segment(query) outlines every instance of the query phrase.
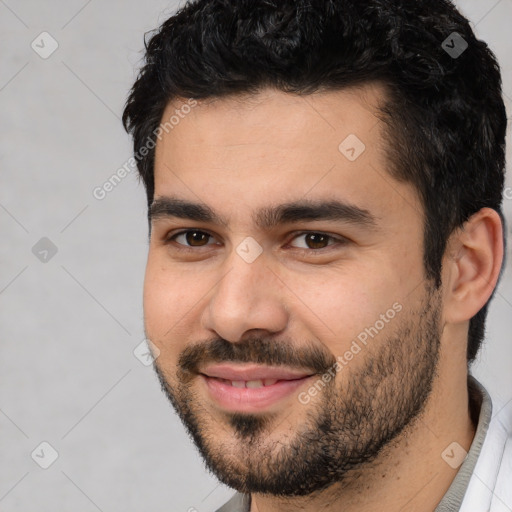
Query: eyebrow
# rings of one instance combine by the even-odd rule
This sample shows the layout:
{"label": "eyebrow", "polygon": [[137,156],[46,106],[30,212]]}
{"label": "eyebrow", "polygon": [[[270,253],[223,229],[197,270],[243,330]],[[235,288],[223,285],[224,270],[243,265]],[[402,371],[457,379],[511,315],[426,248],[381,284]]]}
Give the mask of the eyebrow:
{"label": "eyebrow", "polygon": [[[341,221],[346,223],[373,229],[377,227],[377,218],[367,210],[352,204],[338,200],[301,200],[290,202],[274,206],[265,207],[253,214],[253,222],[259,229],[268,230],[280,225],[301,222],[310,222],[322,220],[329,221]],[[149,208],[148,215],[149,222],[159,219],[173,217],[200,222],[211,223],[228,227],[228,221],[223,217],[219,215],[206,204],[193,202],[175,197],[164,196],[155,199]]]}

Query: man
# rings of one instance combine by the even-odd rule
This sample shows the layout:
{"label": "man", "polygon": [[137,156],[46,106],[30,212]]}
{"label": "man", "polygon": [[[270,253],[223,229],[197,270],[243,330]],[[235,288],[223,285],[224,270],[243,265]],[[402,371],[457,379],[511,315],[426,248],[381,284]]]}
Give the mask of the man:
{"label": "man", "polygon": [[135,156],[148,196],[150,239],[144,294],[145,331],[155,353],[155,369],[164,390],[213,474],[238,492],[220,511],[456,511],[512,510],[507,480],[510,476],[512,442],[503,425],[490,422],[492,406],[488,393],[467,371],[482,342],[487,309],[503,268],[504,222],[501,206],[504,180],[504,145],[506,126],[499,68],[489,48],[475,37],[466,19],[446,0],[339,0],[335,1],[201,0],[188,3],[147,41],[145,63],[127,101],[123,121],[134,138]]}

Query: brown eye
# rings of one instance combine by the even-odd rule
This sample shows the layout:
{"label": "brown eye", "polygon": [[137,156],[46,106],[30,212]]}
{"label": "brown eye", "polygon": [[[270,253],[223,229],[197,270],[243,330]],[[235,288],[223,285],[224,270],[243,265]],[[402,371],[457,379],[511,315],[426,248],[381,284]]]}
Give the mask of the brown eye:
{"label": "brown eye", "polygon": [[293,240],[303,238],[304,242],[302,245],[294,245],[294,247],[305,250],[321,250],[327,248],[328,246],[335,245],[335,241],[339,244],[344,244],[344,239],[339,239],[327,234],[319,232],[304,232],[296,235]]}
{"label": "brown eye", "polygon": [[305,236],[306,243],[310,249],[320,249],[326,247],[328,243],[330,237],[319,233],[310,233]]}
{"label": "brown eye", "polygon": [[[183,245],[186,247],[202,247],[208,245],[208,241],[211,236],[207,233],[203,231],[197,230],[186,230],[188,231],[183,231],[172,236],[167,240],[172,241],[177,241],[178,245]],[[178,241],[179,236],[183,238],[183,241]]]}
{"label": "brown eye", "polygon": [[188,243],[193,246],[197,245],[201,246],[205,244],[202,242],[207,242],[209,237],[209,235],[203,232],[199,231],[190,231],[186,233],[186,238],[185,236],[187,243]]}

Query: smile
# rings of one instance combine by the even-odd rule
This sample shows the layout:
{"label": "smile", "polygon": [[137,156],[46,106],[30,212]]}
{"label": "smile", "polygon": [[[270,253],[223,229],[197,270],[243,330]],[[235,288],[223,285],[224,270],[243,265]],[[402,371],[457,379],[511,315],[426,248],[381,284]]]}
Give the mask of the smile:
{"label": "smile", "polygon": [[298,389],[306,384],[315,374],[287,370],[277,367],[239,367],[223,365],[206,368],[199,376],[203,387],[209,399],[222,409],[232,412],[260,412],[282,402],[294,394]]}

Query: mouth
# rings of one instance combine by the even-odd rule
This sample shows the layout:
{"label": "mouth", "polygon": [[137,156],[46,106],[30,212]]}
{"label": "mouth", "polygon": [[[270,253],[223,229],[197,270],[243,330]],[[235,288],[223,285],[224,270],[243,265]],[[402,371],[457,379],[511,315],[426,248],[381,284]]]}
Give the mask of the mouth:
{"label": "mouth", "polygon": [[[215,377],[208,377],[217,380],[233,387],[242,388],[248,388],[255,389],[263,387],[271,386],[277,383],[287,379],[262,379],[243,381],[245,380],[233,380],[223,379]],[[295,379],[288,379],[290,380],[297,380]]]}
{"label": "mouth", "polygon": [[299,388],[303,386],[317,374],[310,371],[293,370],[280,367],[265,367],[257,365],[230,365],[222,364],[205,368],[199,375],[209,398],[218,406],[225,410],[233,412],[260,412],[280,403],[285,399],[290,397]]}

